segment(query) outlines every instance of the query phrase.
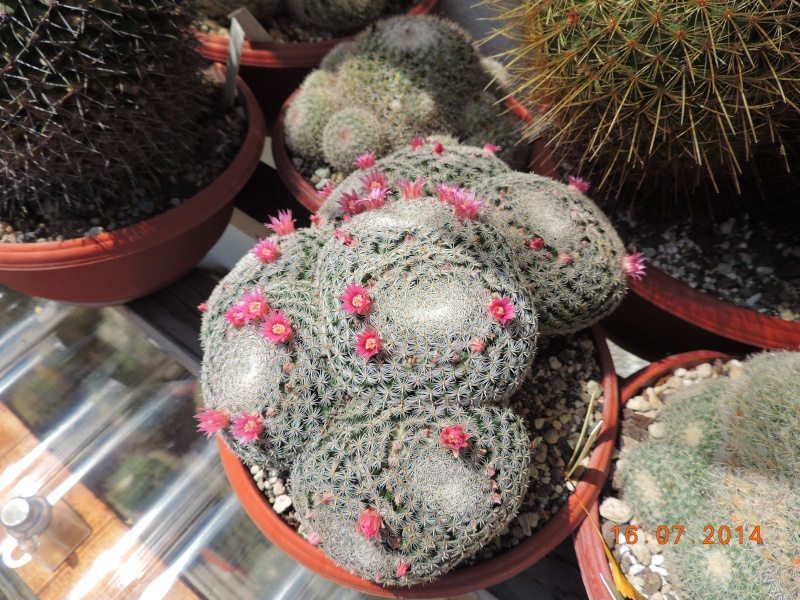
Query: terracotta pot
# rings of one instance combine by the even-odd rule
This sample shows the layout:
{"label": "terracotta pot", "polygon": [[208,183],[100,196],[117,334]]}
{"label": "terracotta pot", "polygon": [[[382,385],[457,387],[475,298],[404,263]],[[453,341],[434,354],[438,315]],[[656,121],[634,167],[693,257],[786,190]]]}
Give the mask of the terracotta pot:
{"label": "terracotta pot", "polygon": [[[603,576],[613,585],[611,572],[599,533],[600,521],[598,509],[600,500],[596,499],[588,507],[589,517],[581,523],[574,535],[575,549],[583,581],[590,600],[606,600],[610,597],[601,576]],[[711,351],[695,351],[671,356],[647,366],[624,380],[621,385],[620,402],[622,408],[629,399],[641,393],[643,389],[654,385],[661,379],[669,376],[678,368],[691,368],[699,364],[719,359],[728,360],[734,357],[727,354]]]}
{"label": "terracotta pot", "polygon": [[73,304],[100,306],[121,304],[153,292],[179,279],[193,268],[221,236],[229,221],[237,192],[245,185],[259,163],[265,137],[264,119],[254,96],[245,83],[239,80],[238,93],[243,102],[248,117],[248,130],[241,149],[226,170],[207,187],[179,206],[138,224],[92,237],[72,239],[59,242],[0,244],[0,284],[26,294]]}
{"label": "terracotta pot", "polygon": [[[260,105],[268,123],[271,126],[285,98],[295,90],[311,70],[318,66],[327,53],[335,46],[354,37],[350,36],[323,41],[298,43],[262,42],[244,42],[239,75],[252,89]],[[217,62],[226,63],[228,56],[229,37],[196,32],[200,44],[199,52],[205,57]],[[435,10],[438,0],[421,0],[408,13],[409,15],[430,14]]]}
{"label": "terracotta pot", "polygon": [[[286,99],[272,129],[272,153],[276,168],[286,188],[311,212],[316,212],[320,207],[322,202],[316,190],[300,173],[295,167],[289,155],[285,142],[285,118],[286,112],[296,93],[294,93]],[[557,177],[558,168],[543,139],[536,139],[531,146],[531,167],[535,172],[552,177]],[[532,118],[529,112],[520,104],[513,99],[508,99],[506,103],[510,110],[524,122],[530,122]]]}
{"label": "terracotta pot", "polygon": [[560,544],[580,523],[586,515],[580,505],[588,506],[597,498],[608,474],[616,437],[619,412],[617,378],[602,329],[592,328],[603,376],[602,381],[605,399],[603,417],[604,423],[591,457],[588,469],[567,502],[540,530],[517,546],[483,563],[449,572],[431,583],[409,587],[384,587],[351,574],[338,566],[321,551],[307,542],[276,513],[256,485],[249,471],[219,437],[217,441],[224,469],[245,510],[262,532],[275,544],[300,564],[338,584],[366,593],[389,598],[438,598],[463,594],[495,585],[510,578],[531,566]]}

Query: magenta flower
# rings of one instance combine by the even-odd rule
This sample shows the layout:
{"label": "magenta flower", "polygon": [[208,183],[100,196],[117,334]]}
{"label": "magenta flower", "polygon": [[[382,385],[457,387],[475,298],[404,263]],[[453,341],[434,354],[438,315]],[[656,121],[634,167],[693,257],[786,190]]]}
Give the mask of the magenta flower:
{"label": "magenta flower", "polygon": [[486,201],[482,198],[475,198],[475,192],[463,188],[458,190],[452,203],[455,207],[456,215],[460,218],[474,220],[480,211],[484,206]]}
{"label": "magenta flower", "polygon": [[366,204],[365,208],[369,208],[370,204],[374,205],[382,202],[385,198],[388,192],[388,188],[386,174],[375,169],[373,169],[359,180],[363,183],[363,188],[367,195],[366,199],[362,197],[361,202]]}
{"label": "magenta flower", "polygon": [[208,438],[221,429],[227,427],[230,423],[229,413],[223,409],[217,409],[205,408],[193,417],[198,420],[198,431],[206,434]]}
{"label": "magenta flower", "polygon": [[460,449],[468,446],[467,440],[471,437],[471,434],[466,433],[464,430],[465,425],[453,425],[444,428],[440,436],[440,442],[443,447],[453,450],[455,456],[458,457]]}
{"label": "magenta flower", "polygon": [[371,151],[360,155],[354,160],[353,164],[357,166],[358,168],[363,170],[372,166],[375,164],[375,151]]}
{"label": "magenta flower", "polygon": [[427,180],[427,179],[421,177],[412,182],[405,178],[399,180],[396,184],[406,200],[410,200],[422,197],[422,189]]}
{"label": "magenta flower", "polygon": [[252,254],[258,257],[262,262],[266,264],[274,262],[280,255],[280,250],[278,245],[270,238],[259,239],[259,241],[250,252]]}
{"label": "magenta flower", "polygon": [[408,567],[408,566],[407,562],[401,561],[397,568],[396,573],[396,577],[399,578],[403,577],[407,571]]}
{"label": "magenta flower", "polygon": [[248,322],[255,320],[262,320],[268,313],[270,309],[265,295],[263,289],[259,288],[254,288],[253,290],[244,293],[240,301],[244,306],[248,318]]}
{"label": "magenta flower", "polygon": [[349,283],[346,286],[344,295],[337,297],[343,304],[342,309],[351,314],[365,314],[371,309],[371,301],[365,288],[359,284]]}
{"label": "magenta flower", "polygon": [[568,186],[572,190],[584,194],[587,192],[590,186],[590,183],[579,177],[570,176]]}
{"label": "magenta flower", "polygon": [[455,200],[459,187],[458,185],[450,185],[446,183],[440,183],[436,188],[438,195],[439,201],[444,202],[449,204],[453,204]]}
{"label": "magenta flower", "polygon": [[529,242],[528,247],[532,250],[537,251],[542,249],[543,245],[543,241],[541,238],[537,237],[535,238],[534,238]]}
{"label": "magenta flower", "polygon": [[572,263],[572,257],[565,253],[560,253],[558,256],[558,262],[563,265],[566,266]]}
{"label": "magenta flower", "polygon": [[248,323],[250,319],[247,307],[243,302],[237,302],[226,312],[225,317],[227,321],[236,327],[241,327]]}
{"label": "magenta flower", "polygon": [[197,310],[201,312],[206,312],[208,308],[207,304],[206,303],[202,303],[197,306]]}
{"label": "magenta flower", "polygon": [[343,193],[338,202],[340,209],[347,215],[355,215],[362,212],[366,209],[362,204],[360,199],[356,191],[353,190],[349,193]]}
{"label": "magenta flower", "polygon": [[483,146],[483,156],[491,156],[501,150],[500,146],[487,142]]}
{"label": "magenta flower", "polygon": [[231,433],[238,438],[240,442],[247,444],[257,440],[264,429],[264,425],[261,418],[258,414],[248,415],[247,414],[234,418]]}
{"label": "magenta flower", "polygon": [[357,531],[367,539],[371,539],[376,538],[381,541],[380,529],[383,525],[381,516],[379,514],[375,509],[370,508],[360,515],[357,525]]}
{"label": "magenta flower", "polygon": [[365,330],[358,336],[356,346],[356,352],[367,359],[379,353],[382,348],[381,341],[376,331],[370,330]]}
{"label": "magenta flower", "polygon": [[369,195],[362,197],[360,201],[361,206],[366,210],[372,210],[380,208],[384,206],[386,202],[387,189],[376,188],[370,191]]}
{"label": "magenta flower", "polygon": [[411,147],[412,151],[415,151],[420,149],[426,144],[425,140],[421,137],[416,137],[411,140]]}
{"label": "magenta flower", "polygon": [[439,156],[444,154],[445,153],[445,149],[443,145],[439,142],[437,141],[434,147],[433,151],[434,155],[435,155]]}
{"label": "magenta flower", "polygon": [[281,210],[278,214],[278,218],[270,215],[270,224],[263,224],[268,228],[274,231],[279,236],[290,234],[295,231],[294,221],[291,210]]}
{"label": "magenta flower", "polygon": [[316,532],[312,532],[309,536],[308,541],[312,546],[316,546],[320,544],[322,540],[321,536],[317,533]]}
{"label": "magenta flower", "polygon": [[322,188],[317,191],[317,195],[323,199],[327,198],[332,192],[334,188],[333,181],[328,180]]}
{"label": "magenta flower", "polygon": [[516,310],[511,301],[508,297],[503,297],[501,298],[497,298],[493,300],[488,309],[489,313],[497,320],[504,325],[508,321],[513,319]]}
{"label": "magenta flower", "polygon": [[268,315],[259,331],[263,337],[267,338],[274,343],[279,343],[284,342],[292,338],[294,333],[290,323],[280,310]]}
{"label": "magenta flower", "polygon": [[480,353],[484,351],[486,347],[486,345],[484,341],[478,338],[474,338],[470,343],[469,347],[472,352],[476,353]]}
{"label": "magenta flower", "polygon": [[310,220],[313,225],[318,225],[318,226],[323,224],[325,220],[324,217],[321,217],[317,215],[310,215]]}
{"label": "magenta flower", "polygon": [[624,272],[629,276],[639,281],[645,273],[645,258],[642,253],[638,252],[634,249],[633,253],[622,258],[622,267]]}

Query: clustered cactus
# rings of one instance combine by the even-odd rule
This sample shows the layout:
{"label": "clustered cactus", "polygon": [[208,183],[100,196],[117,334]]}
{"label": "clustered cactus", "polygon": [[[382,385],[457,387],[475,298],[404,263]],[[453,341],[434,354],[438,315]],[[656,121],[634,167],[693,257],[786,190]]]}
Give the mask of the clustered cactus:
{"label": "clustered cactus", "polygon": [[70,2],[62,0],[5,0],[0,5],[0,107],[0,210],[4,219],[16,214],[32,218],[63,217],[66,210],[82,215],[141,186],[143,180],[166,181],[171,171],[180,168],[195,151],[200,132],[195,123],[210,110],[210,96],[204,88],[194,39],[189,30],[194,19],[190,3],[182,0],[122,0],[114,2]]}
{"label": "clustered cactus", "polygon": [[[411,147],[377,161],[362,156],[361,169],[325,195],[325,203],[310,228],[296,231],[288,211],[267,225],[278,235],[260,241],[218,285],[205,307],[202,330],[204,411],[197,416],[202,431],[220,434],[246,465],[291,470],[289,482],[295,507],[307,522],[310,543],[320,546],[335,562],[365,578],[389,585],[405,585],[432,580],[477,551],[516,514],[527,486],[530,442],[521,418],[507,406],[531,367],[538,339],[537,314],[549,294],[563,292],[531,275],[536,266],[586,273],[594,292],[621,299],[626,273],[637,276],[642,264],[629,256],[590,200],[567,186],[529,175],[511,181],[507,165],[483,149],[415,139]],[[597,320],[608,310],[604,302],[572,302],[564,333]],[[530,236],[543,239],[552,256],[531,261]],[[569,207],[551,218],[531,207],[555,204],[554,194]],[[467,186],[486,181],[487,198],[480,198]],[[596,245],[595,252],[573,250],[585,239]],[[562,246],[574,255],[571,261],[558,261]],[[575,205],[594,217],[570,215]],[[564,227],[553,227],[552,219],[563,219]],[[558,321],[548,326],[556,334]]]}
{"label": "clustered cactus", "polygon": [[[727,597],[751,600],[800,598],[800,571],[798,567],[800,541],[800,362],[799,352],[777,352],[758,355],[745,362],[739,380],[714,379],[687,388],[671,397],[660,417],[669,427],[664,439],[648,441],[630,450],[622,465],[624,495],[645,526],[655,529],[660,525],[684,524],[686,540],[664,546],[670,569],[686,596],[700,600]],[[729,544],[720,543],[718,531],[724,525],[732,532]],[[713,545],[700,543],[708,537],[708,526],[714,527]],[[762,543],[750,537],[758,526]],[[735,528],[742,527],[742,541]]]}
{"label": "clustered cactus", "polygon": [[504,95],[499,86],[490,87],[492,80],[467,34],[456,25],[441,18],[429,16],[402,16],[379,21],[357,36],[355,40],[338,45],[316,70],[307,77],[287,110],[285,125],[287,147],[299,156],[314,161],[322,161],[344,174],[354,170],[353,157],[369,151],[383,156],[402,147],[413,137],[435,134],[449,134],[477,145],[488,143],[499,147],[501,157],[513,166],[525,166],[527,150],[524,144],[518,144],[518,120],[506,113],[501,101]]}
{"label": "clustered cactus", "polygon": [[553,144],[610,194],[685,195],[700,187],[713,191],[732,184],[738,191],[740,175],[757,152],[765,151],[771,161],[785,162],[787,145],[796,140],[796,124],[800,115],[800,62],[798,58],[800,3],[795,0],[730,2],[682,0],[633,3],[589,0],[554,0],[544,3],[527,0],[512,6],[502,0],[493,0],[503,25],[499,28],[516,43],[507,56],[512,65],[517,97],[530,105],[543,107],[544,117],[554,123]]}

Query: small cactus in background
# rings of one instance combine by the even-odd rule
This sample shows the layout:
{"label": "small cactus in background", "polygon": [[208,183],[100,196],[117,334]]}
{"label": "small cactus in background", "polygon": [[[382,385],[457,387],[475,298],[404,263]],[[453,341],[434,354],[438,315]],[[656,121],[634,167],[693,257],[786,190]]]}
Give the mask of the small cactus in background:
{"label": "small cactus in background", "polygon": [[661,194],[670,199],[689,194],[698,187],[713,191],[724,186],[738,188],[738,179],[757,150],[767,150],[775,161],[785,162],[785,145],[796,140],[795,124],[800,116],[800,63],[797,52],[800,5],[796,0],[766,3],[749,0],[738,3],[674,0],[668,3],[621,3],[578,0],[554,0],[544,4],[527,0],[511,7],[502,0],[495,0],[501,30],[517,44],[507,53],[515,81],[516,97],[530,106],[544,107],[544,117],[554,124],[553,142],[583,173],[591,173],[602,193]]}
{"label": "small cactus in background", "polygon": [[4,64],[0,103],[0,207],[5,215],[15,212],[30,218],[66,218],[71,211],[77,214],[96,213],[106,197],[127,197],[146,180],[164,181],[173,170],[180,169],[196,150],[200,132],[196,123],[211,107],[200,73],[202,61],[194,50],[196,42],[190,32],[193,16],[190,4],[181,0],[127,0],[115,2],[34,2],[6,0],[0,6],[0,63]]}
{"label": "small cactus in background", "polygon": [[732,597],[750,600],[795,598],[800,596],[800,570],[797,563],[800,546],[800,472],[797,468],[800,427],[797,420],[800,391],[800,352],[773,352],[756,356],[743,363],[742,375],[736,380],[712,380],[688,387],[672,396],[659,416],[668,427],[666,438],[646,441],[626,453],[621,465],[625,498],[645,525],[653,530],[661,524],[681,523],[686,527],[684,535],[694,542],[665,545],[669,568],[684,596],[701,600]]}
{"label": "small cactus in background", "polygon": [[388,7],[400,3],[396,0],[288,0],[285,5],[290,17],[298,23],[308,27],[332,32],[338,34],[348,34],[356,32],[377,19]]}
{"label": "small cactus in background", "polygon": [[[380,156],[400,148],[413,138],[445,133],[464,139],[468,137],[480,143],[489,142],[498,148],[498,156],[516,167],[524,166],[528,157],[524,144],[516,145],[518,120],[506,114],[501,102],[505,94],[496,86],[490,91],[484,91],[492,81],[467,34],[455,25],[441,18],[426,16],[406,16],[381,20],[363,32],[354,40],[334,49],[318,70],[326,73],[324,86],[316,85],[317,76],[312,74],[299,90],[286,113],[286,145],[294,152],[306,159],[317,160],[323,157],[332,166],[345,173],[355,169],[351,162],[363,152],[374,151]],[[350,131],[362,134],[348,136],[347,143],[339,148],[333,148],[336,139],[331,131],[325,144],[323,131],[342,109],[349,111],[358,109],[371,113],[373,120],[361,118]],[[374,124],[369,128],[362,126],[368,121]],[[341,132],[341,124],[332,129]]]}
{"label": "small cactus in background", "polygon": [[[537,284],[516,253],[529,251],[517,229],[508,227],[508,219],[526,222],[535,212],[521,209],[525,202],[520,196],[500,213],[501,195],[479,197],[470,187],[491,175],[507,173],[510,169],[488,149],[444,145],[441,141],[418,138],[407,148],[377,162],[371,152],[357,157],[358,171],[329,195],[312,227],[295,232],[290,214],[283,213],[268,225],[277,234],[259,242],[220,283],[207,303],[202,330],[204,353],[202,380],[206,409],[197,416],[201,432],[220,434],[247,465],[291,470],[290,484],[296,507],[307,522],[310,541],[357,575],[386,584],[408,585],[432,580],[475,552],[514,517],[526,489],[530,444],[522,419],[504,406],[529,373],[537,345],[537,303],[550,289]],[[539,185],[524,188],[532,198],[548,188],[533,174]],[[593,277],[621,277],[623,264],[617,259],[618,274],[609,269]],[[571,223],[571,217],[562,210],[551,217]],[[585,256],[576,252],[572,265],[579,269]],[[602,245],[601,231],[587,238]]]}
{"label": "small cactus in background", "polygon": [[229,14],[240,8],[247,8],[256,19],[265,21],[273,18],[280,14],[285,9],[285,0],[247,0],[243,1],[239,0],[234,1],[230,0],[198,0],[199,6],[211,16],[217,18],[225,18]]}
{"label": "small cactus in background", "polygon": [[350,171],[354,165],[354,159],[365,151],[381,152],[386,145],[384,134],[380,124],[372,112],[357,107],[348,107],[338,111],[330,116],[322,132],[322,152],[325,162],[334,168],[341,171]]}

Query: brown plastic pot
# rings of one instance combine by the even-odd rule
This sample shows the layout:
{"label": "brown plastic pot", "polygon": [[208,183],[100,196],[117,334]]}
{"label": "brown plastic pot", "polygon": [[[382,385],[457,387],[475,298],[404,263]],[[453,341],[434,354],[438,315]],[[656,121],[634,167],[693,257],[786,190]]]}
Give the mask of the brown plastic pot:
{"label": "brown plastic pot", "polygon": [[[317,191],[300,173],[295,167],[289,155],[285,142],[285,115],[296,93],[295,91],[284,103],[272,129],[272,153],[276,168],[285,186],[303,206],[313,213],[319,209],[322,203]],[[531,145],[531,169],[536,172],[551,177],[557,177],[558,168],[543,139],[537,139]],[[508,99],[506,103],[509,109],[524,122],[530,122],[532,118],[529,112],[520,104],[513,99]]]}
{"label": "brown plastic pot", "polygon": [[[589,517],[583,521],[576,531],[574,537],[574,543],[582,578],[590,600],[606,600],[610,597],[602,578],[603,577],[613,586],[612,575],[598,530],[600,526],[599,509],[599,499],[595,498],[588,506]],[[629,399],[641,393],[643,389],[657,384],[658,381],[672,374],[678,368],[689,368],[717,359],[730,360],[733,356],[719,352],[709,351],[694,351],[671,356],[647,366],[623,381],[621,385],[620,402],[622,409]]]}
{"label": "brown plastic pot", "polygon": [[25,294],[80,305],[103,306],[121,304],[156,291],[175,281],[190,271],[222,235],[233,211],[235,197],[248,180],[259,163],[265,137],[265,124],[258,103],[245,83],[239,79],[237,91],[246,111],[248,122],[248,130],[241,149],[226,170],[208,186],[182,204],[161,214],[131,226],[96,236],[44,243],[0,243],[0,284]]}
{"label": "brown plastic pot", "polygon": [[[355,36],[350,36],[322,41],[289,43],[273,42],[244,42],[239,74],[252,89],[261,107],[269,126],[271,126],[285,98],[295,90],[311,70],[319,65],[322,60],[332,48],[341,42],[351,40]],[[199,52],[205,57],[214,61],[223,63],[227,62],[229,41],[228,37],[196,32],[196,36],[200,42]],[[421,0],[407,13],[408,15],[429,14],[435,10],[438,0]]]}
{"label": "brown plastic pot", "polygon": [[550,552],[572,533],[586,515],[580,505],[588,506],[596,500],[608,474],[616,437],[619,413],[617,378],[603,332],[599,327],[592,329],[601,367],[604,396],[603,426],[591,455],[589,466],[567,502],[540,530],[517,546],[482,563],[449,572],[433,582],[406,587],[384,587],[351,574],[337,565],[320,550],[310,544],[293,529],[275,512],[255,483],[249,471],[219,436],[217,441],[224,469],[233,488],[247,513],[259,528],[271,541],[299,563],[331,581],[361,592],[389,598],[438,598],[464,594],[503,582],[531,566]]}

